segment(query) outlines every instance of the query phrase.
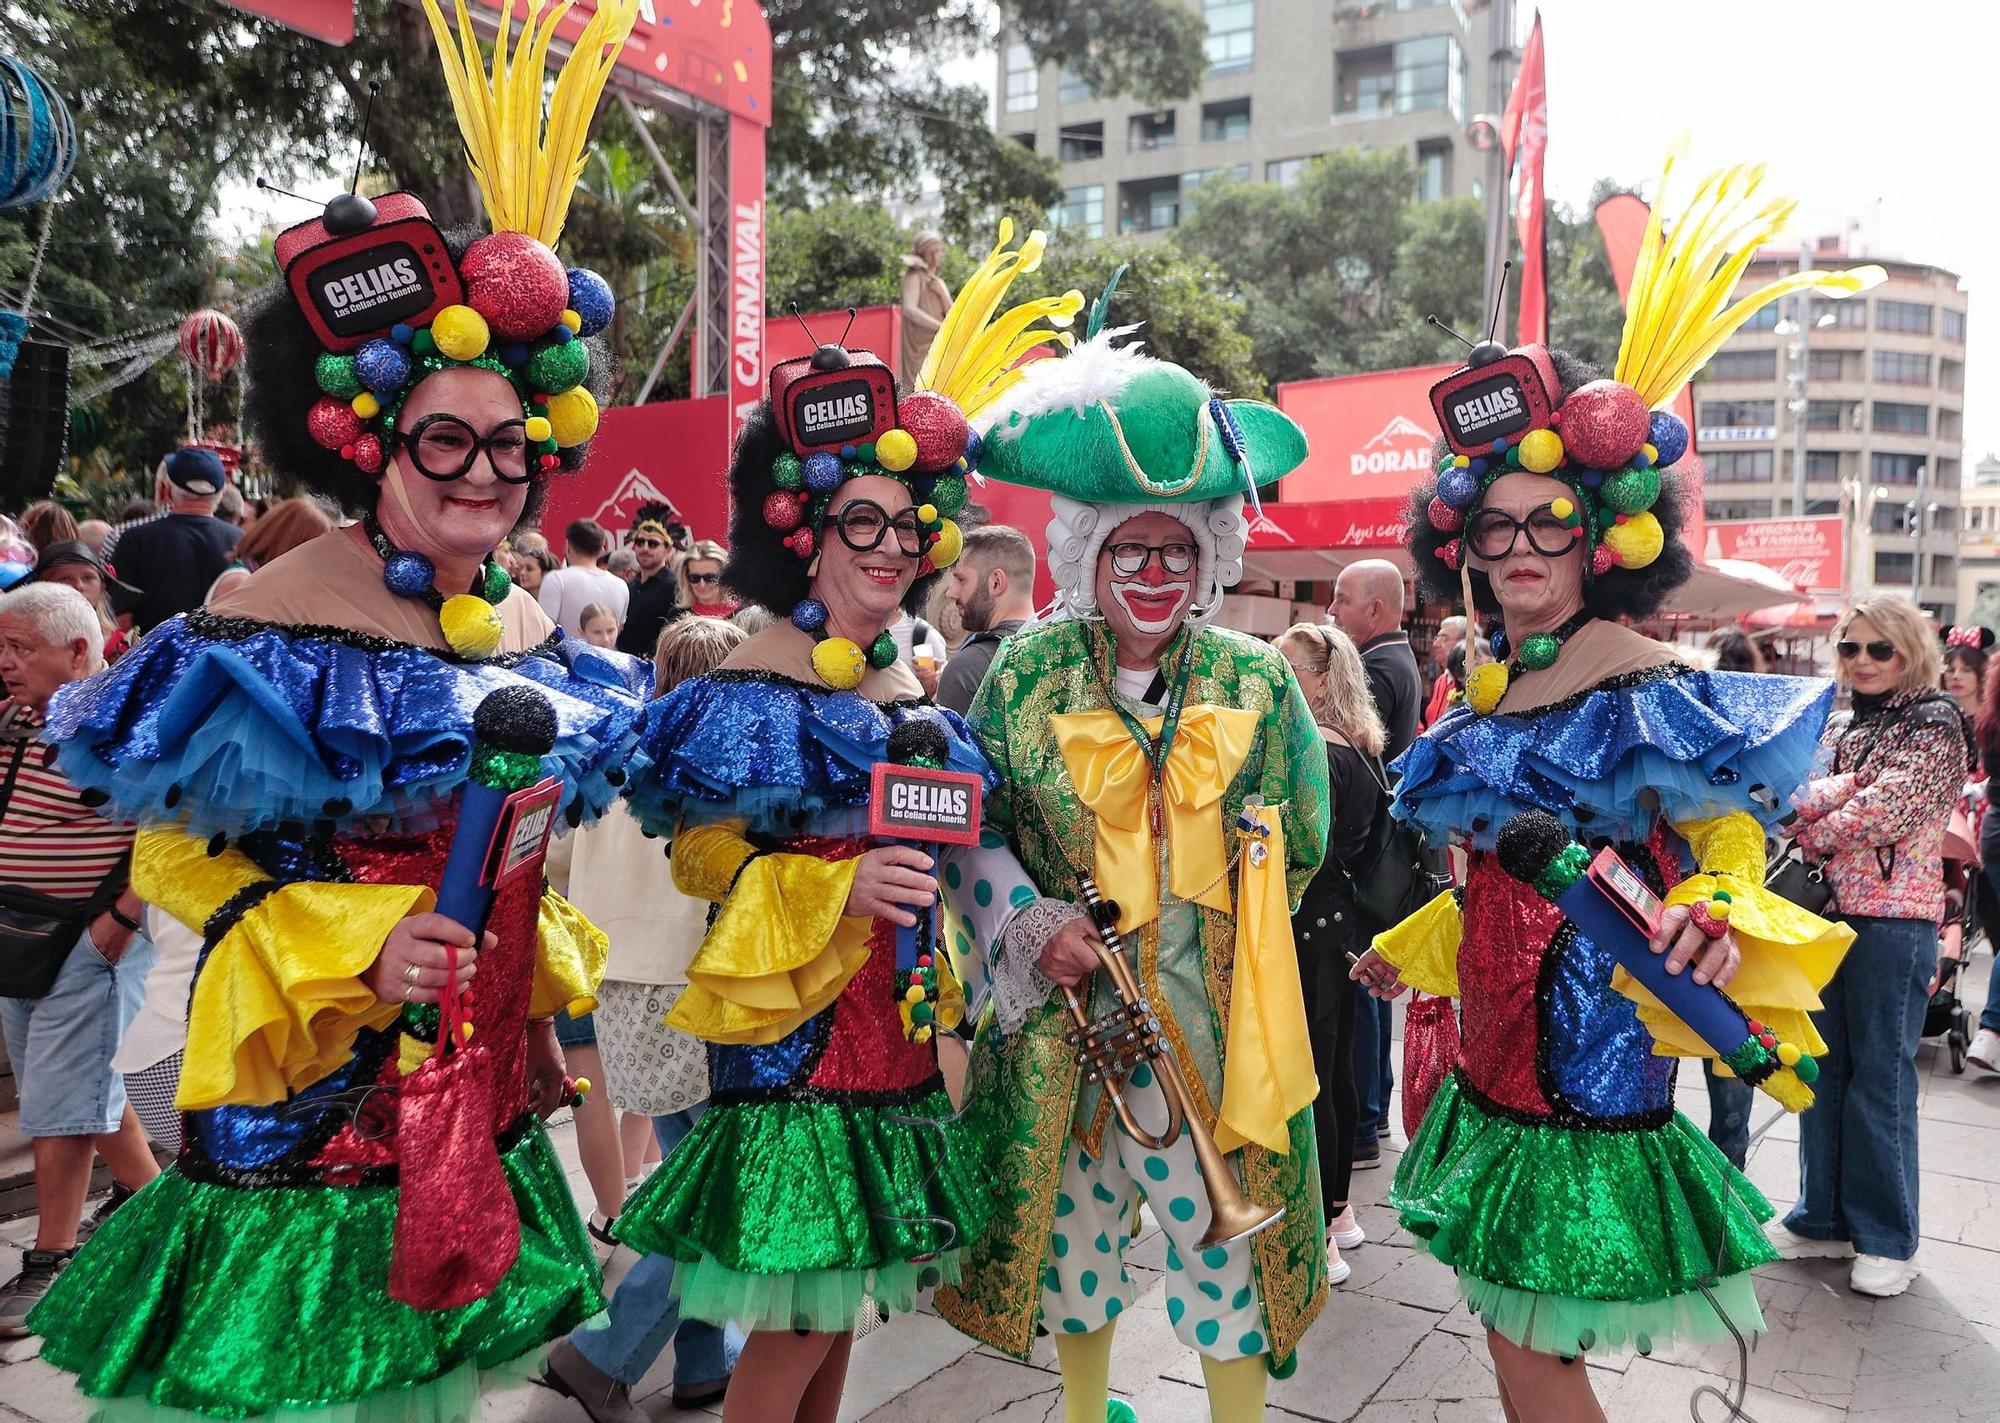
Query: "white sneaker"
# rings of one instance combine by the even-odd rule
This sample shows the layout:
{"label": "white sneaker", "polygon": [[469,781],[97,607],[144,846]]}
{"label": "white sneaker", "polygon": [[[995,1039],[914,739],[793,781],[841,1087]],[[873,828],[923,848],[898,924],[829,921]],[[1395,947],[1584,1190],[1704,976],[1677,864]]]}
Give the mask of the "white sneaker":
{"label": "white sneaker", "polygon": [[1901,1295],[1921,1272],[1915,1260],[1894,1260],[1878,1256],[1862,1254],[1857,1256],[1850,1274],[1849,1287],[1854,1292],[1879,1298],[1889,1298]]}
{"label": "white sneaker", "polygon": [[1329,1264],[1328,1285],[1333,1286],[1341,1285],[1351,1274],[1351,1265],[1339,1256],[1337,1250],[1329,1252]]}
{"label": "white sneaker", "polygon": [[1767,1238],[1782,1258],[1794,1260],[1820,1258],[1845,1259],[1856,1255],[1851,1242],[1840,1240],[1819,1240],[1799,1235],[1775,1221],[1766,1226]]}
{"label": "white sneaker", "polygon": [[1989,1029],[1981,1028],[1975,1034],[1967,1053],[1966,1059],[1970,1064],[1990,1072],[2000,1072],[2000,1034]]}
{"label": "white sneaker", "polygon": [[1334,1245],[1342,1250],[1354,1249],[1368,1242],[1365,1230],[1355,1216],[1351,1205],[1343,1208],[1329,1223],[1329,1236]]}

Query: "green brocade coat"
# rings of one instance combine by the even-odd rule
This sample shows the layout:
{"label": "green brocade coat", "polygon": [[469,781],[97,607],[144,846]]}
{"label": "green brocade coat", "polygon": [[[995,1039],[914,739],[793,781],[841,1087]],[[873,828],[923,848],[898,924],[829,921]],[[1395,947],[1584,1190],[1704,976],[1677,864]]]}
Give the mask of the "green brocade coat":
{"label": "green brocade coat", "polygon": [[[1001,1035],[989,1010],[979,1027],[968,1084],[970,1139],[980,1144],[996,1194],[994,1217],[966,1254],[962,1283],[938,1292],[938,1311],[960,1331],[1024,1360],[1034,1341],[1066,1141],[1072,1138],[1098,1158],[1106,1130],[1118,1130],[1101,1088],[1080,1089],[1078,1066],[1062,1039],[1071,1024],[1060,996],[1053,994],[1015,1035]],[[1106,709],[1113,680],[1110,640],[1101,623],[1069,619],[1017,633],[1003,644],[967,719],[1003,782],[988,808],[989,825],[1003,830],[1041,894],[1073,901],[1078,889],[1071,865],[1093,866],[1094,817],[1077,796],[1049,721],[1056,714]],[[1325,752],[1310,710],[1281,653],[1237,631],[1206,629],[1178,636],[1161,660],[1171,670],[1192,636],[1193,666],[1185,702],[1260,712],[1260,735],[1220,804],[1226,846],[1235,846],[1234,821],[1254,793],[1279,811],[1286,840],[1288,890],[1294,906],[1323,858],[1329,813]],[[1167,912],[1137,933],[1136,971],[1166,1030],[1204,1121],[1213,1125],[1219,1100],[1236,936],[1234,915],[1171,900],[1163,870],[1160,889]],[[1284,1220],[1255,1237],[1253,1254],[1274,1360],[1287,1361],[1327,1295],[1324,1225],[1310,1107],[1289,1120],[1290,1152],[1283,1156],[1253,1145],[1236,1155],[1250,1197],[1288,1206]],[[1105,975],[1098,974],[1091,1012],[1101,1016],[1115,1004]]]}

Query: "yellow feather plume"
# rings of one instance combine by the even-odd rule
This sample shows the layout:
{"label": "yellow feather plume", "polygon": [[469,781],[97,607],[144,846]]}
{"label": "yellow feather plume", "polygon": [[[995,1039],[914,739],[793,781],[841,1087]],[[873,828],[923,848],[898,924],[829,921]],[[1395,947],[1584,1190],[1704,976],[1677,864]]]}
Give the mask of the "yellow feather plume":
{"label": "yellow feather plume", "polygon": [[505,0],[488,72],[464,0],[455,0],[456,39],[436,0],[423,0],[474,178],[494,230],[526,234],[553,248],[560,236],[573,190],[581,173],[589,125],[617,57],[638,16],[640,0],[601,0],[557,75],[544,112],[544,80],[551,41],[573,0],[527,0],[518,38],[514,37],[514,0]]}
{"label": "yellow feather plume", "polygon": [[1684,156],[1684,139],[1669,152],[1657,188],[1634,275],[1614,378],[1636,390],[1651,408],[1670,402],[1727,339],[1764,305],[1796,292],[1814,290],[1839,298],[1868,290],[1885,279],[1883,268],[1871,265],[1845,270],[1810,270],[1781,277],[1730,304],[1729,298],[1758,249],[1789,227],[1797,207],[1794,200],[1765,195],[1763,165],[1737,165],[1707,174],[1680,210],[1669,207],[1669,185],[1677,162]]}
{"label": "yellow feather plume", "polygon": [[1085,302],[1079,290],[1020,303],[995,318],[994,313],[1015,277],[1038,270],[1047,240],[1046,232],[1034,229],[1017,250],[1008,251],[1014,230],[1011,219],[1002,219],[996,244],[978,270],[966,280],[945,317],[914,385],[917,390],[934,391],[952,400],[969,419],[1019,379],[1024,367],[1015,364],[1038,346],[1053,344],[1069,348],[1075,339],[1071,332],[1048,328],[1069,326]]}

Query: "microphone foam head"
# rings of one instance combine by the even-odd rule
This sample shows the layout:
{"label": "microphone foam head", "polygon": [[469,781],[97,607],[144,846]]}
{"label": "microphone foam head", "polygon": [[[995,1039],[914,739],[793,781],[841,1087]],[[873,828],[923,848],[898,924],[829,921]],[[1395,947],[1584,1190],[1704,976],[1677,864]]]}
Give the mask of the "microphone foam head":
{"label": "microphone foam head", "polygon": [[516,685],[501,688],[487,695],[476,709],[474,721],[475,736],[480,743],[499,751],[546,757],[552,749],[559,734],[554,707],[544,694],[532,686]]}
{"label": "microphone foam head", "polygon": [[947,765],[949,754],[949,742],[943,727],[928,717],[911,717],[894,728],[888,738],[887,754],[890,761],[900,765],[918,765],[941,769]]}
{"label": "microphone foam head", "polygon": [[1500,829],[1495,850],[1502,868],[1509,876],[1524,883],[1534,885],[1558,856],[1573,842],[1569,832],[1557,818],[1543,811],[1529,811],[1516,814]]}

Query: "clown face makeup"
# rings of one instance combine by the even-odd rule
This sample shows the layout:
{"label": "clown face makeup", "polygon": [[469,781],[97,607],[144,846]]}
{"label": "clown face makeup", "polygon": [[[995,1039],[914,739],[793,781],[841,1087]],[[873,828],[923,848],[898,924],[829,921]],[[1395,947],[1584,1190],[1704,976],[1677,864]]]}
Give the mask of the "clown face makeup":
{"label": "clown face makeup", "polygon": [[1123,644],[1161,639],[1177,630],[1193,607],[1198,549],[1185,523],[1165,513],[1148,512],[1120,524],[1106,540],[1098,555],[1095,584],[1096,602],[1116,640]]}

